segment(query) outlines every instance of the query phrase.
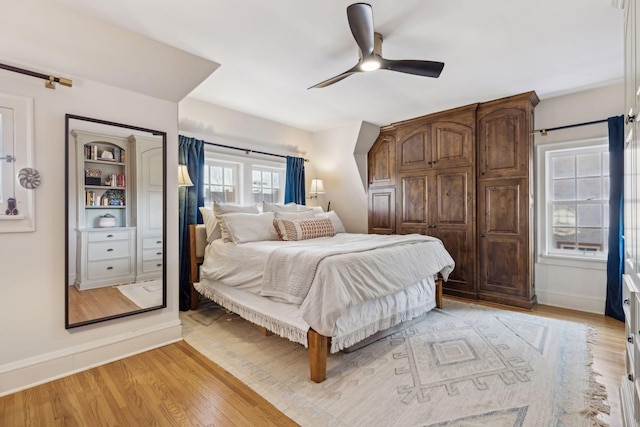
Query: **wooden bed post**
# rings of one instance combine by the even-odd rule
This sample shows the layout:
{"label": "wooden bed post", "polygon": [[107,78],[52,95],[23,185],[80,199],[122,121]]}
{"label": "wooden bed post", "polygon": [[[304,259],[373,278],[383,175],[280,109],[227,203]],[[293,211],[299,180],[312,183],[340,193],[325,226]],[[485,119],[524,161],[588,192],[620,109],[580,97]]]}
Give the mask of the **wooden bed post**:
{"label": "wooden bed post", "polygon": [[310,371],[310,376],[311,380],[317,383],[323,382],[326,377],[326,369],[328,345],[328,337],[319,334],[311,328],[307,333],[308,341],[308,348]]}
{"label": "wooden bed post", "polygon": [[442,279],[437,279],[435,283],[436,284],[435,289],[436,294],[435,297],[436,306],[437,308],[441,308],[443,307],[442,303],[443,293],[443,283]]}

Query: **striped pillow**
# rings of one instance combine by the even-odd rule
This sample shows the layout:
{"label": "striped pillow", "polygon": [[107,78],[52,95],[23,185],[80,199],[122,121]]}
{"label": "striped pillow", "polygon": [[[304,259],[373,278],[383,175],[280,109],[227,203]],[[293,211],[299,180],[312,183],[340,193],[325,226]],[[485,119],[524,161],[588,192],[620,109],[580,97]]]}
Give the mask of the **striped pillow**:
{"label": "striped pillow", "polygon": [[274,219],[273,223],[280,240],[287,241],[292,241],[303,240],[321,237],[330,237],[336,234],[335,230],[329,218],[315,218],[311,219],[300,219],[296,220]]}

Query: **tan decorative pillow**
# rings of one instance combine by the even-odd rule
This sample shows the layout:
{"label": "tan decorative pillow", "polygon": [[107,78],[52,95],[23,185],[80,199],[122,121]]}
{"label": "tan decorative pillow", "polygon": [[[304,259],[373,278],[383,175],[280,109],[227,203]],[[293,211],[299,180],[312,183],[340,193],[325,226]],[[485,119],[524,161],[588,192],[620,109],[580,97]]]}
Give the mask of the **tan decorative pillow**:
{"label": "tan decorative pillow", "polygon": [[287,241],[292,241],[303,240],[321,237],[330,237],[336,234],[330,219],[328,218],[316,218],[312,219],[300,219],[296,220],[274,219],[273,223],[280,240]]}

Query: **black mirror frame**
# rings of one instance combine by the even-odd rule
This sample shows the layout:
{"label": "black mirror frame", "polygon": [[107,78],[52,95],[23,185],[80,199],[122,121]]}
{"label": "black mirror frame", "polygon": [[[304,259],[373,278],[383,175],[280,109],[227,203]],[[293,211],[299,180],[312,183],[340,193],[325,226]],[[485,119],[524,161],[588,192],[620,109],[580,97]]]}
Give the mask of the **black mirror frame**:
{"label": "black mirror frame", "polygon": [[[166,253],[167,219],[166,220],[167,206],[167,133],[160,131],[87,117],[71,114],[65,114],[65,239],[65,277],[64,281],[65,287],[65,329],[69,329],[134,315],[151,311],[167,308]],[[163,287],[162,305],[136,310],[126,312],[119,314],[69,324],[69,286],[67,279],[70,273],[69,268],[69,185],[69,174],[70,170],[69,157],[70,156],[69,149],[70,145],[69,136],[71,130],[69,126],[70,120],[80,120],[103,125],[129,129],[140,132],[146,132],[156,136],[162,136],[163,172],[163,223],[162,227],[163,233],[163,269],[162,273]]]}

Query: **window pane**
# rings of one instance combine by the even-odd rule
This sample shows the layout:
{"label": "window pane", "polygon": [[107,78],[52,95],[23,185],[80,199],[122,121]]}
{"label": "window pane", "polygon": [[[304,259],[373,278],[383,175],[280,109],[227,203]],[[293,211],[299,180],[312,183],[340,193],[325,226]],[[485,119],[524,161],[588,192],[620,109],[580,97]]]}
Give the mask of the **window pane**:
{"label": "window pane", "polygon": [[575,177],[575,158],[572,154],[571,156],[558,156],[553,158],[552,163],[552,178],[571,178]]}
{"label": "window pane", "polygon": [[204,183],[205,185],[209,184],[210,181],[209,180],[210,167],[206,166],[205,165],[204,172]]}
{"label": "window pane", "polygon": [[574,249],[576,240],[576,230],[573,228],[553,228],[552,244],[552,248],[557,249]]}
{"label": "window pane", "polygon": [[553,227],[574,227],[576,224],[576,210],[575,205],[554,205],[553,208]]}
{"label": "window pane", "polygon": [[603,235],[601,229],[579,228],[578,231],[578,243],[579,247],[583,250],[589,251],[591,248],[591,251],[597,251],[599,252],[603,250],[602,243]]}
{"label": "window pane", "polygon": [[280,184],[279,173],[273,173],[273,187],[275,188],[279,188],[280,186]]}
{"label": "window pane", "polygon": [[256,170],[253,170],[252,173],[252,181],[254,186],[261,186],[261,172]]}
{"label": "window pane", "polygon": [[584,178],[577,180],[578,194],[578,200],[602,200],[601,183],[601,178]]}
{"label": "window pane", "polygon": [[215,167],[211,167],[211,183],[216,184],[223,184],[223,174],[222,169],[221,167],[217,167],[213,166]]}
{"label": "window pane", "polygon": [[224,184],[227,185],[232,185],[234,184],[233,173],[233,169],[229,168],[224,168]]}
{"label": "window pane", "polygon": [[553,180],[553,200],[575,200],[576,193],[575,190],[575,180],[572,179],[568,180]]}
{"label": "window pane", "polygon": [[601,176],[602,170],[601,153],[590,153],[586,154],[577,155],[577,177],[596,176]]}
{"label": "window pane", "polygon": [[578,218],[577,225],[580,227],[602,227],[602,212],[601,205],[578,205]]}

